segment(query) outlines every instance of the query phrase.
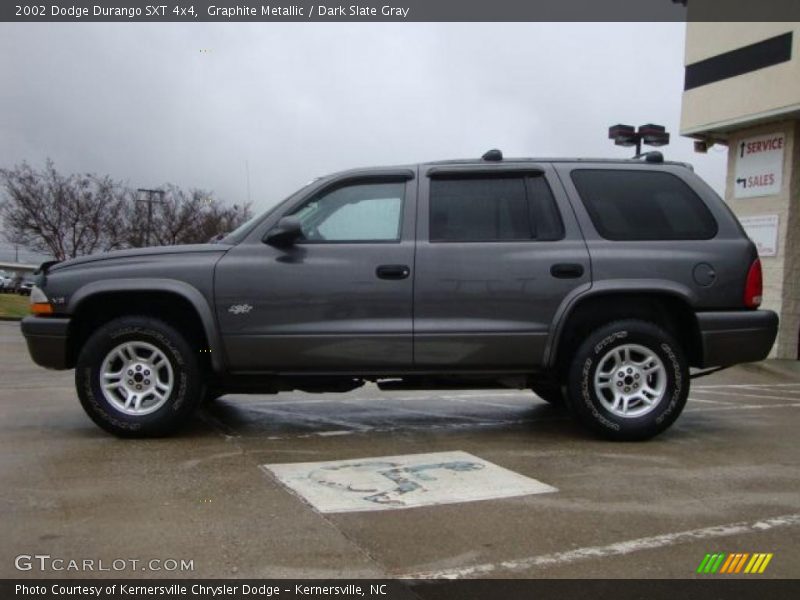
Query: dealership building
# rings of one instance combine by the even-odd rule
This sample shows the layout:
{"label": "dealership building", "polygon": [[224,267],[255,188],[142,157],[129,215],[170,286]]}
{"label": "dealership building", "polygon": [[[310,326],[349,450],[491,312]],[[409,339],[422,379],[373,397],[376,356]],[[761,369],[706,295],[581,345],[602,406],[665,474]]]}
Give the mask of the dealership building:
{"label": "dealership building", "polygon": [[800,350],[800,22],[718,22],[688,22],[685,55],[686,74],[682,105],[681,134],[696,139],[696,149],[701,152],[715,144],[726,144],[728,165],[724,198],[758,247],[764,274],[763,307],[775,310],[780,316],[779,334],[771,354],[775,358],[798,359]]}

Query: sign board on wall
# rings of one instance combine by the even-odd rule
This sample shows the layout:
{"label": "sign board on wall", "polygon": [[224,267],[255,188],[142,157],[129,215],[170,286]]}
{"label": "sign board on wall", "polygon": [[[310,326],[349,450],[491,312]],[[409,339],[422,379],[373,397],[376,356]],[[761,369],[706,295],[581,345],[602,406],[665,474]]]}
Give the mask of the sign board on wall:
{"label": "sign board on wall", "polygon": [[739,217],[740,222],[749,238],[756,244],[758,250],[759,256],[777,256],[778,222],[778,215],[757,215]]}
{"label": "sign board on wall", "polygon": [[745,198],[780,194],[782,187],[782,181],[785,143],[785,135],[781,133],[775,133],[740,140],[736,148],[736,162],[734,188],[734,198]]}

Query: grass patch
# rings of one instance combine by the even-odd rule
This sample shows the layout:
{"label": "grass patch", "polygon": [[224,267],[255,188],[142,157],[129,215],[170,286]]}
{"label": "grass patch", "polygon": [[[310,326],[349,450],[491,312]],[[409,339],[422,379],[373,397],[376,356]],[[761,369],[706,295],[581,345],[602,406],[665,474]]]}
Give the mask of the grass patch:
{"label": "grass patch", "polygon": [[10,293],[0,294],[0,317],[8,317],[21,318],[29,314],[29,297]]}

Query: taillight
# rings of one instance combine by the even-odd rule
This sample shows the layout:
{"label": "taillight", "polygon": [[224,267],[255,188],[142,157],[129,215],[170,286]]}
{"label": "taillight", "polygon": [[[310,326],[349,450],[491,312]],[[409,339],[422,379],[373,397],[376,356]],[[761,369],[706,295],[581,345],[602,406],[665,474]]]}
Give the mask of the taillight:
{"label": "taillight", "polygon": [[749,308],[755,308],[759,307],[762,301],[763,284],[761,263],[757,258],[751,265],[748,272],[745,285],[744,298],[744,305]]}

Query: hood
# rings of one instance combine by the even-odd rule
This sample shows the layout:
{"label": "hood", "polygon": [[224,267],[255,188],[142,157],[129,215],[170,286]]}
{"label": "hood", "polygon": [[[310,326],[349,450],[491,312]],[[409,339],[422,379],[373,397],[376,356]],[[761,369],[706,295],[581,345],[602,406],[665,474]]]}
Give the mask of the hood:
{"label": "hood", "polygon": [[84,256],[60,262],[47,262],[40,267],[40,271],[54,272],[80,265],[104,261],[115,260],[134,261],[138,258],[149,260],[156,259],[161,256],[180,254],[209,253],[223,254],[233,246],[222,243],[209,243],[207,244],[196,244],[139,248],[114,251]]}

